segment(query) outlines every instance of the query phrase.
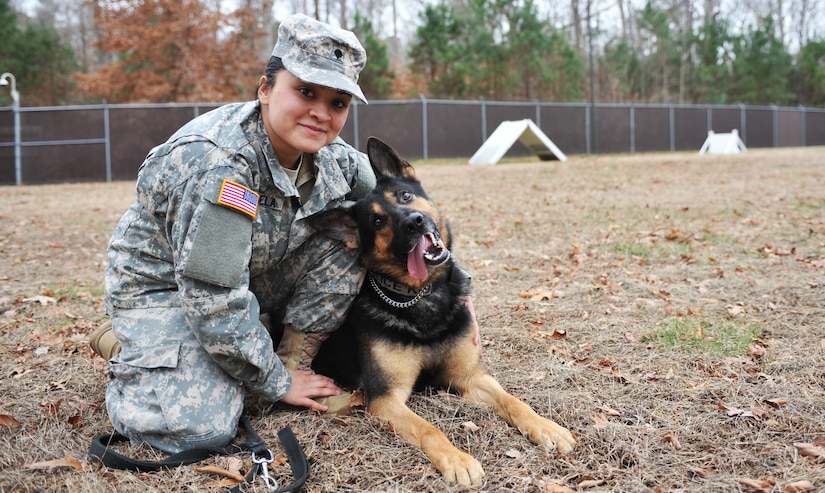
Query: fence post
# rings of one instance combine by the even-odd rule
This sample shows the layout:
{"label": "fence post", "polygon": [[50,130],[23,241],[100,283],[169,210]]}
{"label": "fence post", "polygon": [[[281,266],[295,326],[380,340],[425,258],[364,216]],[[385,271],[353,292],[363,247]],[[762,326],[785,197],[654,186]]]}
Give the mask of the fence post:
{"label": "fence post", "polygon": [[708,104],[707,109],[707,130],[708,132],[713,130],[712,106]]}
{"label": "fence post", "polygon": [[109,106],[107,100],[103,100],[104,124],[104,135],[106,178],[107,183],[112,182],[112,173],[111,150],[110,127],[110,123]]}
{"label": "fence post", "polygon": [[779,130],[778,113],[778,107],[775,105],[771,105],[772,110],[773,122],[773,146],[774,148],[778,147],[779,140],[778,137]]}
{"label": "fence post", "polygon": [[740,108],[740,137],[745,145],[748,146],[747,139],[747,129],[746,108],[743,103],[737,103]]}
{"label": "fence post", "polygon": [[800,104],[800,117],[801,121],[800,130],[800,145],[804,147],[807,141],[806,134],[806,125],[807,121],[806,116],[806,108]]}
{"label": "fence post", "polygon": [[632,102],[629,107],[630,131],[630,151],[631,153],[635,152],[635,106]]}
{"label": "fence post", "polygon": [[422,130],[423,152],[423,159],[428,159],[428,127],[427,102],[427,98],[423,95],[421,96],[422,106]]}
{"label": "fence post", "polygon": [[585,132],[586,150],[586,154],[589,155],[591,154],[591,132],[590,128],[591,126],[591,122],[590,105],[588,104],[585,108]]}
{"label": "fence post", "polygon": [[486,111],[487,107],[486,102],[483,98],[481,101],[481,128],[482,138],[481,140],[482,144],[486,141],[488,136],[487,133],[487,118]]}
{"label": "fence post", "polygon": [[675,109],[673,105],[670,105],[669,110],[669,125],[670,151],[673,152],[675,151]]}

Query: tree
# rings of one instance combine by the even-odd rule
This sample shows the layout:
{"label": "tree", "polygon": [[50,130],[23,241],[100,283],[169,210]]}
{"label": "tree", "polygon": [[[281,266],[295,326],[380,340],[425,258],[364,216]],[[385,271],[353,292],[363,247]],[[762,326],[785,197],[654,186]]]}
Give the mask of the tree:
{"label": "tree", "polygon": [[694,38],[693,44],[696,56],[689,93],[692,101],[716,104],[726,104],[729,100],[729,92],[732,80],[732,68],[734,60],[733,47],[739,42],[738,37],[731,34],[729,21],[722,19],[716,14],[706,15],[704,22]]}
{"label": "tree", "polygon": [[447,6],[443,1],[436,5],[427,5],[420,15],[421,23],[417,29],[409,53],[413,71],[423,77],[428,86],[430,93],[436,97],[442,97],[463,92],[465,82],[462,74],[458,69],[458,62],[464,51],[463,47],[457,42],[462,30],[462,21],[455,16],[452,8]]}
{"label": "tree", "polygon": [[526,99],[565,100],[582,98],[583,61],[576,50],[559,31],[547,28],[548,23],[542,21],[533,0],[526,0],[522,5],[517,7],[512,14],[508,16],[508,59],[510,63],[509,71],[511,75],[513,87],[511,95]]}
{"label": "tree", "polygon": [[741,38],[734,48],[735,60],[733,67],[733,81],[731,89],[732,99],[751,104],[782,104],[792,100],[792,95],[786,90],[792,66],[792,57],[786,50],[776,33],[776,27],[772,17],[766,17],[760,20],[757,27],[751,27],[747,35]]}
{"label": "tree", "polygon": [[825,40],[808,40],[799,53],[797,66],[798,76],[798,81],[796,89],[800,104],[811,106],[825,106]]}
{"label": "tree", "polygon": [[94,72],[77,76],[82,92],[92,99],[106,99],[111,102],[225,101],[251,98],[259,76],[263,73],[266,61],[260,60],[257,40],[267,32],[261,25],[257,12],[248,8],[241,8],[228,15],[206,7],[200,0],[90,0],[99,36],[94,46],[110,56],[112,61]]}
{"label": "tree", "polygon": [[367,99],[385,99],[393,90],[393,80],[395,76],[389,66],[389,59],[387,55],[387,46],[376,38],[374,34],[372,23],[366,18],[356,13],[353,31],[362,43],[367,53],[367,63],[359,78],[359,84]]}
{"label": "tree", "polygon": [[[19,29],[17,15],[11,8],[9,0],[0,0],[0,72],[11,72],[15,76],[17,88],[26,105],[53,105],[72,101],[73,95],[71,73],[75,71],[77,66],[71,49],[64,44],[57,32],[46,26],[27,23],[24,29]],[[0,91],[0,100],[4,105],[11,101],[8,91]]]}

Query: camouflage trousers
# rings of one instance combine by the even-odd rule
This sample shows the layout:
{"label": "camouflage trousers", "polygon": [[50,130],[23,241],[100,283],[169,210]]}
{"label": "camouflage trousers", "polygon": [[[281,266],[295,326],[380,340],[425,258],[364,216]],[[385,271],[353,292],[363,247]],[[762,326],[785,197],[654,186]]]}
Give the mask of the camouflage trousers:
{"label": "camouflage trousers", "polygon": [[[106,389],[106,402],[110,420],[117,431],[137,443],[144,442],[168,453],[206,446],[226,446],[235,436],[247,388],[228,373],[207,353],[188,324],[175,291],[170,291],[169,301],[163,306],[111,310],[113,330],[123,349],[108,362],[112,379]],[[364,274],[354,251],[346,250],[341,244],[317,235],[283,262],[267,271],[265,282],[253,283],[255,295],[264,311],[277,311],[284,315],[283,323],[295,324],[299,330],[332,331],[340,326],[363,280]],[[287,371],[275,356],[275,372],[281,396],[288,390],[291,380]],[[268,341],[260,346],[274,353],[273,344],[263,326],[258,332]],[[262,309],[254,302],[249,317],[257,319]]]}

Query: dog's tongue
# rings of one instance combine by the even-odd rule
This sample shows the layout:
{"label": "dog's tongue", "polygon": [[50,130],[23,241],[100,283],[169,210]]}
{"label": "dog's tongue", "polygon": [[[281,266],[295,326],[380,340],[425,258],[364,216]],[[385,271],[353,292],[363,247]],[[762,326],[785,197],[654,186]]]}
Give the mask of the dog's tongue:
{"label": "dog's tongue", "polygon": [[431,246],[431,242],[425,234],[420,240],[418,244],[408,255],[407,266],[409,274],[416,280],[425,280],[428,274],[424,259],[424,252]]}

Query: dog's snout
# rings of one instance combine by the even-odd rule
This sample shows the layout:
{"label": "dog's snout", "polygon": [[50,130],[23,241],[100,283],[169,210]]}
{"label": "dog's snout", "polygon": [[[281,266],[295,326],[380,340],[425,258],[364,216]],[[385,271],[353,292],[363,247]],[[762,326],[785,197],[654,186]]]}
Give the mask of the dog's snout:
{"label": "dog's snout", "polygon": [[407,231],[411,233],[416,233],[421,231],[421,229],[425,222],[425,218],[423,214],[419,212],[414,212],[407,215],[402,222],[402,227]]}

